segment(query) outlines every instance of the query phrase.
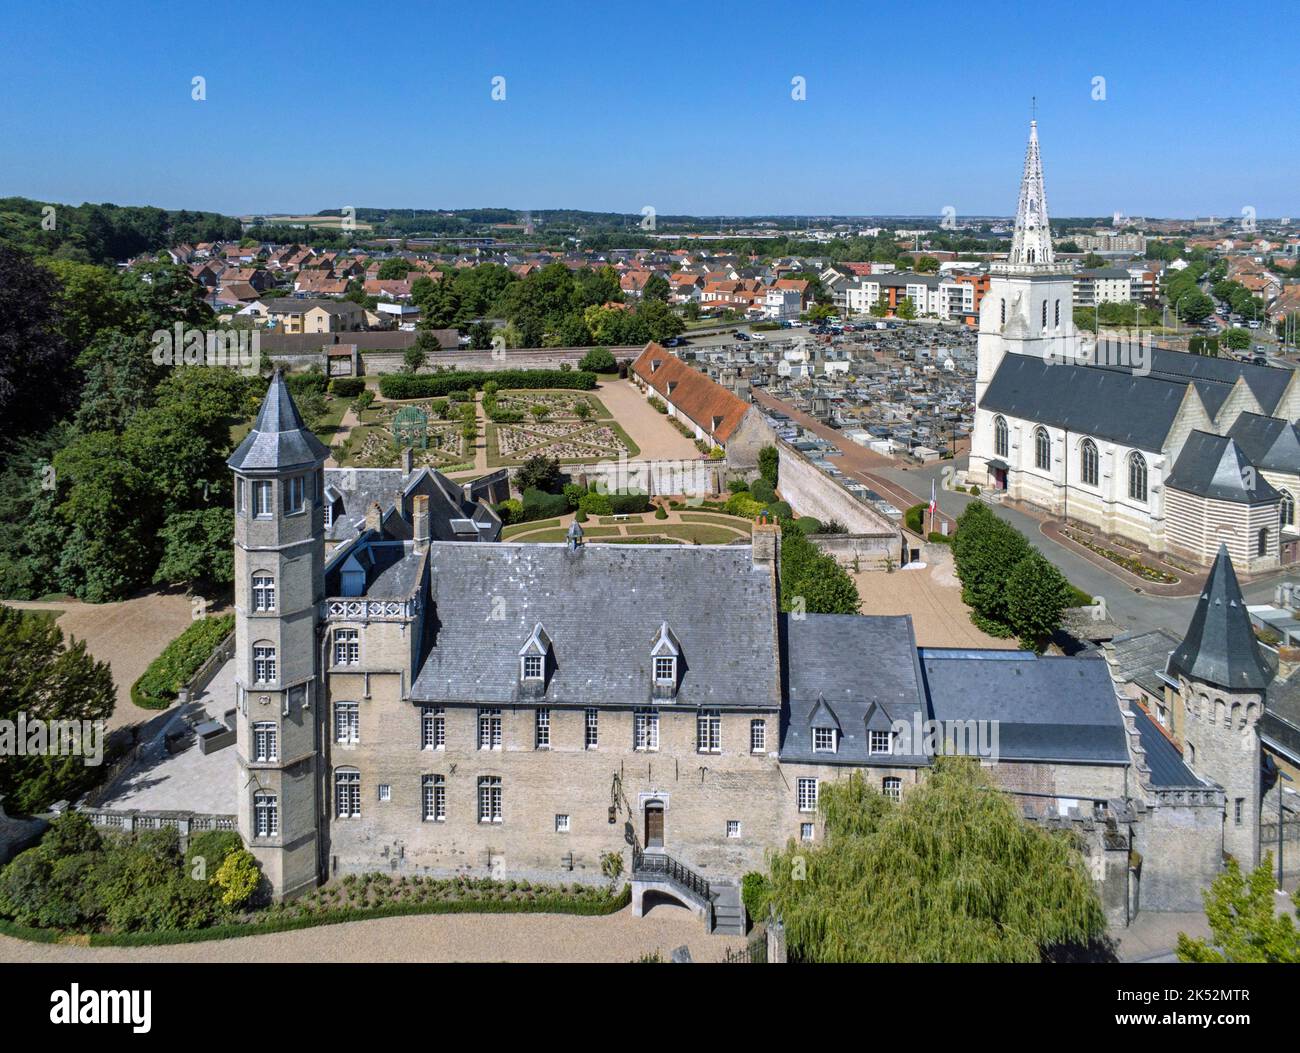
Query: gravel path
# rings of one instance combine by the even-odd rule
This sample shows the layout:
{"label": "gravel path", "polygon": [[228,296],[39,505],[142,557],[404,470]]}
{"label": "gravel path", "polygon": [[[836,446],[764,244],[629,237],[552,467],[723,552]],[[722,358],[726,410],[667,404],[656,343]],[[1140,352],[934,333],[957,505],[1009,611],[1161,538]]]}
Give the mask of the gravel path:
{"label": "gravel path", "polygon": [[535,914],[511,915],[428,915],[345,923],[290,932],[174,946],[143,948],[98,948],[30,943],[0,936],[0,962],[263,962],[286,963],[317,961],[378,962],[634,962],[644,954],[658,951],[666,961],[675,947],[687,945],[694,961],[720,961],[728,948],[740,949],[745,942],[742,938],[706,935],[699,919],[684,909],[660,905],[638,920],[628,907],[614,915],[599,917]]}

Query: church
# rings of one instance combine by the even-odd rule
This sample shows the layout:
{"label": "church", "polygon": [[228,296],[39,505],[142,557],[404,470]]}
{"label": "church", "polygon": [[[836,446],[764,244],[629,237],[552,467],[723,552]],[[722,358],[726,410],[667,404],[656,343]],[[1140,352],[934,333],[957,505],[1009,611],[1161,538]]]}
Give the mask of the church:
{"label": "church", "polygon": [[1224,544],[1238,570],[1252,574],[1296,562],[1300,555],[1294,496],[1300,492],[1300,435],[1292,422],[1300,417],[1300,372],[1157,348],[1147,334],[1078,333],[1072,317],[1072,275],[1054,259],[1036,122],[1032,121],[1009,259],[994,265],[979,317],[975,421],[967,480],[1038,508],[1057,519],[1085,525],[1106,538],[1207,567]]}
{"label": "church", "polygon": [[[327,451],[304,425],[281,375],[275,373],[253,428],[228,460],[235,480],[235,720],[239,829],[277,897],[290,897],[343,874],[373,872],[557,882],[602,882],[610,856],[622,860],[638,914],[653,893],[694,909],[713,932],[744,931],[738,886],[746,872],[764,869],[767,851],[821,838],[820,788],[856,772],[885,797],[902,800],[934,761],[924,740],[899,731],[934,721],[946,728],[992,728],[997,748],[979,759],[1028,820],[1073,830],[1086,850],[1114,925],[1133,917],[1131,852],[1145,855],[1145,909],[1185,909],[1220,868],[1227,830],[1239,859],[1258,855],[1258,732],[1265,676],[1226,551],[1222,549],[1191,634],[1171,665],[1198,735],[1193,766],[1175,761],[1176,748],[1118,692],[1111,666],[1101,656],[1047,657],[1027,652],[917,647],[910,616],[786,614],[780,610],[781,527],[759,520],[749,544],[720,546],[623,545],[588,542],[576,522],[562,544],[499,542],[487,517],[437,479],[379,480],[369,494],[389,493],[394,506],[343,509],[346,533],[325,525],[337,496],[323,469]],[[475,522],[480,530],[439,530],[438,515]],[[1226,797],[1233,796],[1237,826],[1225,827]]]}

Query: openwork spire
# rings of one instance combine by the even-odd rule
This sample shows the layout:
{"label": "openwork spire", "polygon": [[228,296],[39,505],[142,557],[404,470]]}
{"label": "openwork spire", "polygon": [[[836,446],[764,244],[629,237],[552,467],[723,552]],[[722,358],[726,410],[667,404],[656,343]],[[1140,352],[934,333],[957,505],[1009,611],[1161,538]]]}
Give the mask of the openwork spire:
{"label": "openwork spire", "polygon": [[1017,209],[1012,246],[1004,270],[1015,273],[1057,271],[1052,244],[1037,131],[1037,123],[1034,119],[1031,124]]}

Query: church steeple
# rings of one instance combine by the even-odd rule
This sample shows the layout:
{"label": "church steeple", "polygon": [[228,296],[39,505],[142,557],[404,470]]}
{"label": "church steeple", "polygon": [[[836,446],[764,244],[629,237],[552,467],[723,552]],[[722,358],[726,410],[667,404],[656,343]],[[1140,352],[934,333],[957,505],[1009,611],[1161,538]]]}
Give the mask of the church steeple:
{"label": "church steeple", "polygon": [[1012,245],[1006,265],[999,265],[997,269],[1009,273],[1042,273],[1057,270],[1052,244],[1050,225],[1047,208],[1036,120],[1031,120],[1029,138],[1027,146],[1017,208]]}

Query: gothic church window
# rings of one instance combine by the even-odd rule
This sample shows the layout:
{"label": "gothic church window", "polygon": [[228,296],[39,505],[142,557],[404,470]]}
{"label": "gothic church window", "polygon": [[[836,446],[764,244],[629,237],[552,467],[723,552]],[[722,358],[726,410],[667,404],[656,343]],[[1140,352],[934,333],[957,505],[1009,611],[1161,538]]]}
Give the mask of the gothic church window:
{"label": "gothic church window", "polygon": [[1035,430],[1035,463],[1037,468],[1046,470],[1050,468],[1050,439],[1045,428],[1040,427]]}
{"label": "gothic church window", "polygon": [[1280,490],[1281,497],[1279,505],[1280,524],[1284,527],[1295,525],[1295,504],[1293,496],[1286,490]]}
{"label": "gothic church window", "polygon": [[1081,476],[1084,484],[1097,487],[1099,476],[1099,457],[1096,445],[1091,439],[1085,439],[1081,446]]}
{"label": "gothic church window", "polygon": [[1000,457],[1006,457],[1009,455],[1008,426],[1004,417],[999,416],[995,418],[994,426],[995,430],[995,454]]}
{"label": "gothic church window", "polygon": [[1146,462],[1140,453],[1134,452],[1129,456],[1129,497],[1134,500],[1146,502],[1148,495],[1148,471]]}

